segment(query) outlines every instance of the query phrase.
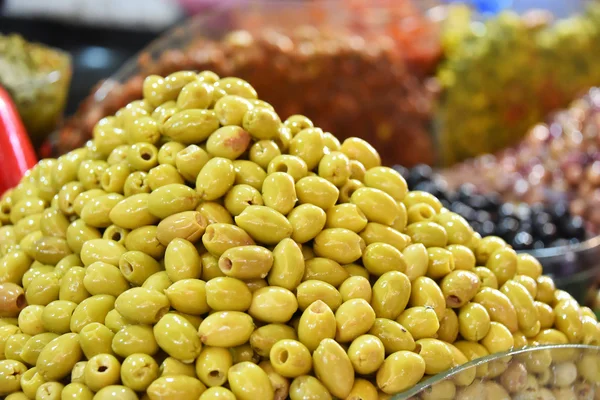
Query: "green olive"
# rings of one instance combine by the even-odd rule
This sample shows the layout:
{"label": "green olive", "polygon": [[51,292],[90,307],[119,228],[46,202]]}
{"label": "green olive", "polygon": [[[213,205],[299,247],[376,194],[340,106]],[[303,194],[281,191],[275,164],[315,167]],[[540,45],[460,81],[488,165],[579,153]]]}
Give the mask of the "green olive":
{"label": "green olive", "polygon": [[437,247],[431,247],[427,249],[429,260],[429,265],[427,271],[427,276],[433,279],[438,279],[443,277],[447,275],[453,271],[455,267],[453,256],[451,252],[443,248]]}
{"label": "green olive", "polygon": [[252,317],[242,312],[236,311],[219,311],[211,314],[203,320],[198,331],[198,334],[203,344],[208,346],[227,347],[232,347],[241,345],[245,343],[249,340],[250,336],[254,329],[254,325]]}
{"label": "green olive", "polygon": [[304,275],[301,279],[305,281],[310,280],[317,280],[329,283],[334,286],[339,286],[349,275],[345,268],[336,262],[327,258],[315,257],[305,261],[305,266]]}
{"label": "green olive", "polygon": [[339,291],[332,285],[328,283],[316,280],[308,280],[301,283],[296,289],[296,295],[300,309],[304,310],[310,306],[314,302],[318,300],[322,301],[334,311],[342,304],[342,297]]}
{"label": "green olive", "polygon": [[428,367],[427,362],[423,356],[407,351],[397,351],[387,357],[378,372],[376,378],[378,387],[385,393],[394,394],[401,392],[417,384],[427,371]]}
{"label": "green olive", "polygon": [[159,372],[159,368],[157,363],[154,358],[146,354],[133,354],[126,357],[121,364],[121,371],[120,369],[121,380],[124,385],[136,391],[145,391],[152,382],[158,378]]}
{"label": "green olive", "polygon": [[348,356],[342,347],[337,342],[332,339],[327,338],[322,340],[313,354],[313,366],[316,377],[319,379],[332,395],[341,398],[345,398],[349,395],[354,383],[354,370],[351,362]]}
{"label": "green olive", "polygon": [[410,236],[404,234],[388,226],[379,223],[369,222],[363,231],[360,232],[360,236],[367,245],[378,242],[386,243],[391,245],[402,252],[411,242]]}
{"label": "green olive", "polygon": [[260,166],[255,163],[251,161],[245,160],[234,160],[233,164],[235,175],[235,180],[234,182],[237,186],[242,184],[251,186],[257,190],[261,190],[262,186],[267,174]]}
{"label": "green olive", "polygon": [[473,301],[484,306],[488,312],[492,321],[498,322],[505,326],[511,332],[515,332],[519,329],[517,315],[515,308],[512,303],[506,295],[500,291],[489,287],[484,287],[477,293],[473,299]]}
{"label": "green olive", "polygon": [[[186,211],[169,216],[162,220],[156,228],[152,227],[145,227],[139,234],[134,236],[136,240],[131,239],[132,245],[138,245],[143,248],[148,247],[157,252],[159,258],[163,254],[166,246],[175,238],[181,238],[193,243],[201,239],[207,228],[208,222],[206,218],[198,211]],[[138,230],[134,230],[128,236],[126,242],[126,246],[132,236]],[[141,241],[145,239],[153,239],[150,243],[145,244]],[[152,254],[144,249],[147,254]]]}
{"label": "green olive", "polygon": [[445,313],[447,305],[447,301],[445,298],[442,290],[435,281],[430,278],[422,276],[415,279],[412,283],[410,298],[410,306],[421,306],[433,308],[440,322]]}
{"label": "green olive", "polygon": [[195,370],[198,377],[203,383],[209,387],[220,386],[226,382],[228,370],[233,364],[233,359],[231,354],[228,349],[217,347],[204,347],[202,351],[195,362]]}
{"label": "green olive", "polygon": [[47,344],[40,353],[36,363],[37,370],[43,378],[47,381],[55,380],[56,381],[60,380],[69,374],[76,362],[80,361],[82,356],[82,351],[79,343],[79,339],[77,333],[67,333],[56,338]]}
{"label": "green olive", "polygon": [[282,324],[268,324],[258,328],[251,334],[249,342],[252,347],[257,354],[262,357],[268,357],[274,344],[281,340],[287,339],[298,340],[296,332],[292,327]]}
{"label": "green olive", "polygon": [[399,323],[409,331],[414,339],[432,338],[439,329],[439,321],[435,312],[431,307],[416,306],[407,309],[402,312],[396,320]]}
{"label": "green olive", "polygon": [[466,245],[470,243],[474,231],[463,217],[453,212],[446,212],[442,213],[438,213],[433,220],[444,228],[448,235],[448,244],[452,245],[453,244]]}
{"label": "green olive", "polygon": [[347,229],[339,228],[324,229],[315,237],[314,242],[313,249],[318,256],[325,257],[335,261],[341,264],[348,264],[353,262],[360,258],[365,248],[365,241],[357,234]]}
{"label": "green olive", "polygon": [[246,361],[234,365],[228,370],[227,377],[231,390],[239,400],[244,400],[262,399],[269,400],[274,400],[274,392],[267,373],[254,363]]}
{"label": "green olive", "polygon": [[442,291],[447,305],[453,308],[458,308],[463,306],[469,302],[476,294],[479,290],[480,286],[480,281],[478,276],[473,272],[462,270],[454,270],[444,277],[440,285]]}
{"label": "green olive", "polygon": [[244,116],[249,110],[253,108],[252,103],[243,97],[241,96],[230,94],[232,95],[226,95],[217,100],[214,106],[214,110],[219,121],[223,126],[228,125],[233,125],[242,126]]}
{"label": "green olive", "polygon": [[202,168],[198,174],[196,181],[196,189],[200,197],[200,200],[214,200],[224,195],[233,186],[236,176],[234,167],[232,161],[228,159],[220,157],[216,157],[209,160]]}
{"label": "green olive", "polygon": [[191,363],[199,356],[202,348],[202,343],[195,328],[184,318],[176,314],[168,313],[159,320],[153,328],[155,338],[160,348],[172,357],[177,359],[185,363]]}
{"label": "green olive", "polygon": [[117,355],[124,358],[137,353],[141,353],[151,355],[158,353],[159,348],[153,333],[152,327],[148,325],[126,325],[115,333],[111,346],[113,352]]}
{"label": "green olive", "polygon": [[381,160],[379,155],[375,149],[367,142],[359,138],[354,137],[345,139],[341,147],[340,151],[345,154],[352,160],[356,160],[363,164],[367,170],[381,165]]}
{"label": "green olive", "polygon": [[448,343],[453,343],[456,341],[459,331],[459,323],[458,318],[454,310],[450,308],[445,308],[443,316],[439,319],[440,327],[437,333],[437,338],[444,341]]}
{"label": "green olive", "polygon": [[237,216],[243,212],[249,205],[264,205],[263,198],[258,190],[251,186],[244,184],[234,185],[227,193],[224,200],[224,204],[228,212],[233,216]]}
{"label": "green olive", "polygon": [[481,305],[477,303],[470,303],[461,307],[458,314],[459,326],[459,332],[464,339],[476,342],[483,339],[489,331],[490,327],[490,317],[485,308]]}
{"label": "green olive", "polygon": [[98,354],[112,354],[112,342],[115,334],[106,326],[101,323],[94,322],[85,326],[80,330],[79,335],[80,345],[84,354],[88,360]]}
{"label": "green olive", "polygon": [[362,256],[363,264],[370,274],[376,276],[380,276],[389,271],[393,271],[406,272],[406,262],[402,253],[397,249],[391,245],[384,243],[372,243],[367,246]]}
{"label": "green olive", "polygon": [[[351,171],[350,170],[350,160],[346,155],[338,151],[333,151],[324,155],[319,162],[318,167],[318,174],[338,187],[342,186],[349,180]],[[304,134],[300,132],[299,134]]]}

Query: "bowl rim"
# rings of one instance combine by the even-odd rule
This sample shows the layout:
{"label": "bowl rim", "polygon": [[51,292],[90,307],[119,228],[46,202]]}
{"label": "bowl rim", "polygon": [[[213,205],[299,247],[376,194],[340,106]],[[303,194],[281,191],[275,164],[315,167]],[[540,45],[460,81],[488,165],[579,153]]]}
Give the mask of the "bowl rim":
{"label": "bowl rim", "polygon": [[548,344],[550,345],[528,346],[522,348],[509,350],[504,352],[496,353],[479,358],[473,360],[461,365],[435,375],[421,382],[404,392],[392,396],[390,400],[409,400],[414,396],[419,394],[425,389],[435,384],[452,377],[470,368],[473,368],[498,359],[535,351],[550,350],[569,349],[590,350],[600,352],[600,346],[587,345],[583,344]]}

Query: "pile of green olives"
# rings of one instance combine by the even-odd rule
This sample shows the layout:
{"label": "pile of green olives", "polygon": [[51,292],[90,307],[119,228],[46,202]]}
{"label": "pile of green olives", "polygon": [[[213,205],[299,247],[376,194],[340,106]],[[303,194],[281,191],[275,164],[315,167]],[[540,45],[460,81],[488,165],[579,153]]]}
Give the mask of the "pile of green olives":
{"label": "pile of green olives", "polygon": [[[352,137],[340,143],[333,134],[321,131],[305,116],[295,115],[283,121],[246,81],[231,77],[221,78],[211,72],[180,71],[166,77],[148,76],[143,85],[144,99],[133,102],[96,124],[93,138],[86,146],[54,159],[41,160],[0,202],[0,395],[9,400],[91,399],[214,400],[387,399],[426,378],[481,356],[533,344],[562,343],[600,344],[600,331],[594,314],[544,276],[539,261],[526,254],[518,254],[499,237],[480,238],[462,217],[443,208],[439,200],[426,192],[408,191],[406,182],[395,170],[382,166],[378,153],[365,141]],[[468,386],[475,376],[461,375],[454,384]]]}

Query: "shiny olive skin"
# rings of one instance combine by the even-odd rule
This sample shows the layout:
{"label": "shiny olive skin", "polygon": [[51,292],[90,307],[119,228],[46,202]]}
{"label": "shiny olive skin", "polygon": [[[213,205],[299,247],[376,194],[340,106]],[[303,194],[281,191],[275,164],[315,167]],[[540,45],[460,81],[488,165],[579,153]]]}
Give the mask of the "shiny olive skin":
{"label": "shiny olive skin", "polygon": [[333,395],[340,398],[344,398],[348,396],[354,383],[354,372],[351,361],[345,351],[337,342],[332,339],[323,339],[313,354],[313,366],[316,376],[330,392]]}
{"label": "shiny olive skin", "polygon": [[124,359],[121,365],[120,373],[122,383],[126,386],[136,391],[145,391],[152,382],[158,378],[159,374],[159,367],[154,358],[146,354],[132,354]]}
{"label": "shiny olive skin", "polygon": [[[176,282],[172,283],[165,289],[164,293],[169,301],[172,308],[180,312],[196,315],[201,315],[209,311],[207,283],[199,279],[183,279]],[[213,295],[212,286],[217,286],[216,280],[211,286],[211,299]],[[223,278],[215,278],[218,279],[225,279]]]}
{"label": "shiny olive skin", "polygon": [[251,334],[249,342],[256,353],[262,357],[268,357],[273,346],[276,343],[280,340],[287,339],[297,340],[297,333],[292,327],[282,324],[268,324],[258,328]]}
{"label": "shiny olive skin", "polygon": [[291,236],[293,230],[292,226],[285,216],[279,212],[267,206],[255,205],[250,205],[243,210],[239,215],[235,217],[235,221],[238,226],[246,231],[252,238],[258,242],[270,245],[274,245],[278,243],[282,240]]}
{"label": "shiny olive skin", "polygon": [[511,280],[502,285],[500,291],[507,296],[513,305],[517,314],[517,318],[520,331],[526,335],[524,336],[531,337],[536,336],[540,329],[540,324],[533,298],[524,286],[516,282]]}
{"label": "shiny olive skin", "polygon": [[210,346],[227,347],[233,347],[246,343],[254,329],[254,324],[251,316],[238,311],[221,311],[211,314],[205,318],[201,324],[198,333],[203,344]]}
{"label": "shiny olive skin", "polygon": [[514,346],[514,340],[508,329],[503,325],[497,322],[492,321],[487,335],[482,339],[481,344],[487,349],[489,353],[493,353],[500,352],[508,350]]}
{"label": "shiny olive skin", "polygon": [[185,363],[191,363],[199,356],[202,349],[202,343],[195,328],[184,318],[175,314],[169,313],[161,318],[153,327],[154,335],[159,346],[169,355]]}
{"label": "shiny olive skin", "polygon": [[389,244],[402,252],[411,242],[410,236],[404,234],[388,226],[379,223],[369,222],[363,231],[361,231],[359,235],[367,245],[378,242],[381,242]]}
{"label": "shiny olive skin", "polygon": [[426,247],[423,244],[418,243],[414,244],[411,244],[405,247],[402,251],[406,264],[406,270],[405,272],[411,281],[415,281],[418,277],[425,276],[427,272],[429,262],[429,258]]}
{"label": "shiny olive skin", "polygon": [[67,333],[56,338],[50,342],[42,349],[36,362],[36,366],[37,370],[46,381],[55,380],[59,380],[66,376],[72,370],[75,363],[81,360],[83,354],[79,343],[79,339],[77,333]]}
{"label": "shiny olive skin", "polygon": [[445,299],[442,291],[435,281],[430,278],[423,276],[417,278],[413,281],[411,286],[410,301],[410,306],[428,306],[433,308],[440,322],[445,313],[447,300]]}
{"label": "shiny olive skin", "polygon": [[318,300],[322,301],[334,311],[342,304],[342,297],[338,290],[332,285],[323,281],[313,280],[309,280],[301,283],[296,290],[296,295],[300,310],[304,310],[310,306],[314,302]]}
{"label": "shiny olive skin", "polygon": [[318,399],[327,400],[331,400],[332,396],[326,387],[316,378],[309,375],[298,377],[293,380],[290,386],[289,393],[291,400]]}
{"label": "shiny olive skin", "polygon": [[477,303],[470,303],[461,307],[458,314],[459,328],[459,332],[464,339],[476,342],[484,338],[490,330],[490,318],[486,308]]}
{"label": "shiny olive skin", "polygon": [[305,261],[304,274],[302,278],[303,281],[310,280],[320,280],[329,283],[334,286],[339,286],[349,276],[347,270],[335,261],[321,257],[314,257]]}
{"label": "shiny olive skin", "polygon": [[353,340],[348,349],[348,355],[355,371],[360,374],[367,375],[377,371],[384,361],[385,357],[385,349],[381,340],[374,335],[366,334],[367,335],[362,335]]}
{"label": "shiny olive skin", "polygon": [[458,337],[459,331],[459,324],[458,317],[455,311],[450,308],[446,308],[443,315],[440,319],[440,326],[437,333],[437,338],[444,341],[448,343],[454,343]]}
{"label": "shiny olive skin", "polygon": [[163,294],[154,290],[137,287],[129,289],[121,294],[115,301],[114,308],[124,317],[134,322],[145,324],[154,324],[169,310],[169,302],[167,297]]}
{"label": "shiny olive skin", "polygon": [[312,359],[311,354],[307,347],[298,341],[290,339],[283,339],[274,344],[270,351],[270,359],[273,369],[282,376],[290,378],[294,378],[309,373],[312,368]]}
{"label": "shiny olive skin", "polygon": [[277,244],[273,250],[273,265],[267,278],[270,285],[277,286],[291,290],[295,289],[300,283],[304,275],[305,269],[305,264],[301,249],[295,241],[288,237]]}
{"label": "shiny olive skin", "polygon": [[[200,256],[195,246],[189,241],[179,238],[174,238],[167,246],[164,258],[164,266],[168,276],[173,283],[183,279],[192,279],[199,278],[202,272],[202,268]],[[149,260],[144,264],[148,264]]]}
{"label": "shiny olive skin", "polygon": [[225,275],[240,279],[253,279],[266,277],[273,264],[273,254],[268,250],[262,246],[241,246],[232,248],[225,251],[219,259],[219,268]]}
{"label": "shiny olive skin", "polygon": [[253,363],[246,361],[234,365],[228,370],[227,377],[231,390],[239,400],[245,400],[262,399],[269,400],[273,400],[274,396],[272,387],[268,375],[260,367]]}
{"label": "shiny olive skin", "polygon": [[283,172],[277,172],[270,174],[264,179],[261,191],[263,200],[265,205],[285,215],[287,215],[294,207],[297,200],[295,185],[293,178],[290,175]]}
{"label": "shiny olive skin", "polygon": [[357,234],[349,230],[341,228],[324,229],[314,238],[314,251],[319,256],[331,259],[341,264],[348,264],[353,262],[362,256],[363,251],[365,247],[365,241]]}
{"label": "shiny olive skin", "polygon": [[284,323],[290,320],[292,316],[296,311],[298,307],[298,303],[296,298],[292,292],[283,288],[275,286],[269,286],[256,290],[253,294],[252,301],[247,313],[255,319],[270,323]]}
{"label": "shiny olive skin", "polygon": [[510,332],[515,332],[519,329],[517,315],[515,308],[507,296],[503,293],[495,289],[485,287],[474,296],[473,301],[484,306],[488,312],[492,321],[498,322],[508,328]]}
{"label": "shiny olive skin", "polygon": [[212,223],[206,227],[206,231],[202,238],[203,245],[211,254],[219,258],[225,251],[238,246],[253,245],[256,243],[245,230],[235,225],[224,223]]}
{"label": "shiny olive skin", "polygon": [[113,352],[121,357],[126,357],[132,354],[139,353],[154,355],[159,349],[158,345],[154,337],[152,327],[148,325],[126,325],[116,332],[111,345]]}
{"label": "shiny olive skin", "polygon": [[404,310],[396,320],[399,323],[407,329],[411,334],[413,338],[418,339],[433,337],[439,328],[439,321],[435,312],[431,307],[426,307],[418,306],[416,307],[412,307]]}
{"label": "shiny olive skin", "polygon": [[406,263],[403,254],[393,246],[386,243],[372,243],[367,246],[362,256],[363,265],[372,275],[379,276],[390,271],[395,271],[406,272]]}
{"label": "shiny olive skin", "polygon": [[371,304],[377,318],[386,318],[394,320],[404,311],[409,301],[411,294],[411,285],[407,276],[401,272],[397,271],[391,271],[385,273],[379,277],[373,286],[373,291],[371,300]]}
{"label": "shiny olive skin", "polygon": [[336,328],[337,324],[335,315],[329,306],[321,300],[317,300],[311,304],[305,309],[300,318],[297,329],[299,341],[302,343],[312,352],[317,349],[322,340],[329,338],[332,339],[336,336]]}
{"label": "shiny olive skin", "polygon": [[440,286],[445,299],[448,306],[454,308],[458,308],[463,306],[469,302],[476,294],[479,290],[480,286],[480,281],[478,276],[473,272],[461,270],[456,270],[451,272],[443,278]]}
{"label": "shiny olive skin", "polygon": [[226,194],[229,189],[233,186],[236,176],[234,167],[232,161],[228,159],[220,157],[216,157],[209,160],[202,168],[198,174],[196,181],[196,189],[199,195],[200,200],[214,200]]}
{"label": "shiny olive skin", "polygon": [[363,334],[367,333],[375,322],[376,315],[373,309],[367,301],[363,299],[350,299],[342,304],[335,312],[337,328],[336,341],[341,343],[351,341]]}
{"label": "shiny olive skin", "polygon": [[389,394],[393,394],[401,392],[415,385],[423,376],[427,369],[427,364],[423,357],[417,354],[407,351],[399,351],[388,356],[377,373],[376,379],[378,387],[384,392]]}

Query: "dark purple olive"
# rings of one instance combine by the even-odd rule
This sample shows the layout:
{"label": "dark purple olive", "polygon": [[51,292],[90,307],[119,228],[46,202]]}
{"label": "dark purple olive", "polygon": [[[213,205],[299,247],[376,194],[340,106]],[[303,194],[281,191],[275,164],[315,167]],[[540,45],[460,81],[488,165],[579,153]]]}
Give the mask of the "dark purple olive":
{"label": "dark purple olive", "polygon": [[407,181],[409,188],[413,188],[421,182],[426,181],[430,181],[433,176],[433,171],[431,167],[427,165],[423,164],[419,164],[410,169],[407,177]]}
{"label": "dark purple olive", "polygon": [[409,169],[401,165],[396,165],[392,168],[396,171],[402,175],[402,176],[405,180],[408,179],[409,173]]}
{"label": "dark purple olive", "polygon": [[527,250],[533,248],[533,238],[530,233],[523,231],[519,231],[514,237],[511,243],[512,247],[516,250]]}

